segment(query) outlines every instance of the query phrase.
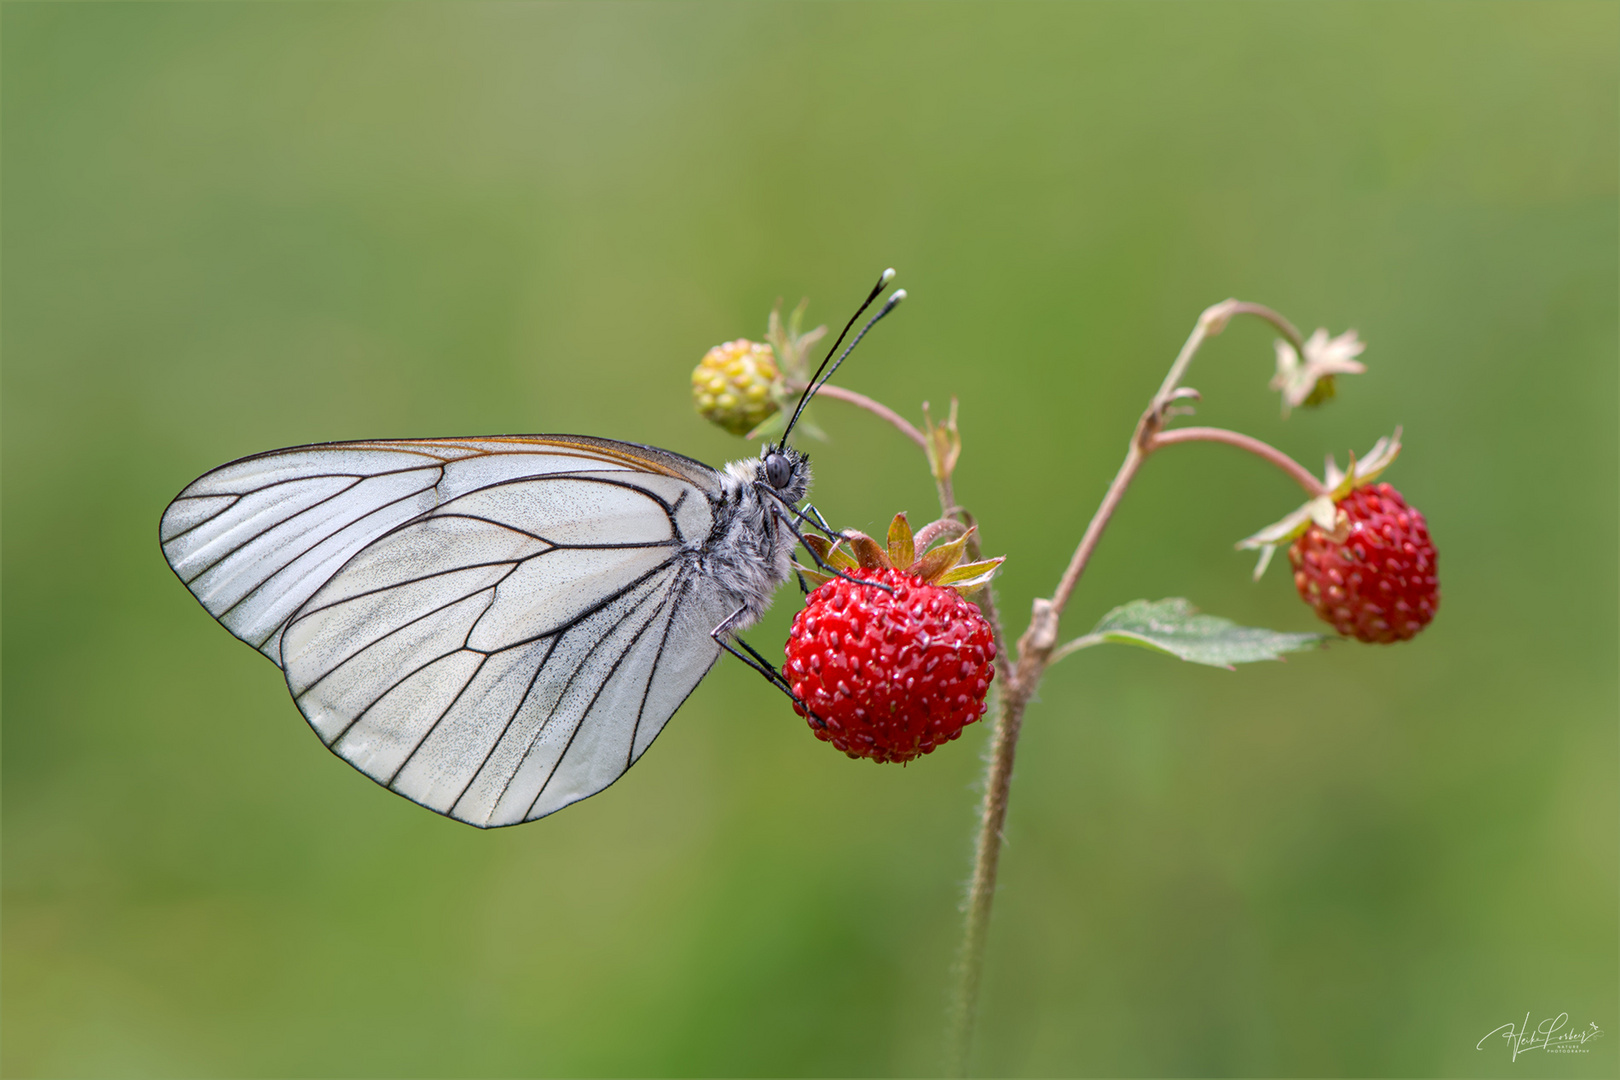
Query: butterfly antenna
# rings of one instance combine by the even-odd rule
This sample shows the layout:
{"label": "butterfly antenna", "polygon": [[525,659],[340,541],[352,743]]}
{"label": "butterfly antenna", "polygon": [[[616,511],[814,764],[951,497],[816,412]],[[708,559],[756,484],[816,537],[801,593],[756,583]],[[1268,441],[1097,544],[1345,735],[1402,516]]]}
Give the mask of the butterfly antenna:
{"label": "butterfly antenna", "polygon": [[787,439],[810,400],[875,323],[888,314],[906,295],[904,290],[897,290],[878,313],[869,320],[846,349],[833,360],[834,355],[858,319],[866,311],[897,273],[892,267],[884,270],[876,284],[845,326],[810,379],[800,398],[793,414],[778,443],[778,447],[785,447]]}
{"label": "butterfly antenna", "polygon": [[854,349],[875,324],[889,314],[908,295],[904,289],[895,291],[881,309],[869,319],[823,377],[811,387],[812,395],[826,385],[843,361]]}

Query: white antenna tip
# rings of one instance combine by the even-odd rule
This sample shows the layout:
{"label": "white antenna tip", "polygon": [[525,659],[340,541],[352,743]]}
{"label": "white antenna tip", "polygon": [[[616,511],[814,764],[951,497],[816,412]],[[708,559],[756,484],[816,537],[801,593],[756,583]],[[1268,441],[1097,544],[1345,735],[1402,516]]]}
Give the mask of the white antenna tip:
{"label": "white antenna tip", "polygon": [[886,285],[896,277],[896,270],[891,267],[884,270],[880,278],[880,285]]}
{"label": "white antenna tip", "polygon": [[896,304],[906,298],[907,294],[904,289],[898,289],[892,294],[887,302],[889,306]]}

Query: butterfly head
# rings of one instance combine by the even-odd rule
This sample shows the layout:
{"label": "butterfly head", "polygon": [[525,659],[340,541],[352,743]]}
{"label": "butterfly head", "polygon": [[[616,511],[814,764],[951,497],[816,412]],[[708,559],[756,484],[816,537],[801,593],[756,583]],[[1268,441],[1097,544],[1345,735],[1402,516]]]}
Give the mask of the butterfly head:
{"label": "butterfly head", "polygon": [[762,450],[755,477],[755,482],[766,486],[780,499],[790,504],[796,504],[806,496],[810,485],[811,473],[808,458],[801,452],[790,446],[778,444],[767,444]]}

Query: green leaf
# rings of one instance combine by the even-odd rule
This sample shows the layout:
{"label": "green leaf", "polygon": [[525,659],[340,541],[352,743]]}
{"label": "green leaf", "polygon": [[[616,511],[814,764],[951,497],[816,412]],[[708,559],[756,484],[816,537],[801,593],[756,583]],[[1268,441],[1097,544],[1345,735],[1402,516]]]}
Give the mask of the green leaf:
{"label": "green leaf", "polygon": [[1284,654],[1318,648],[1325,636],[1317,633],[1290,633],[1241,626],[1221,617],[1202,614],[1185,598],[1171,598],[1155,601],[1135,600],[1106,614],[1088,637],[1094,641],[1133,645],[1172,655],[1186,661],[1231,669],[1234,664],[1282,659]]}

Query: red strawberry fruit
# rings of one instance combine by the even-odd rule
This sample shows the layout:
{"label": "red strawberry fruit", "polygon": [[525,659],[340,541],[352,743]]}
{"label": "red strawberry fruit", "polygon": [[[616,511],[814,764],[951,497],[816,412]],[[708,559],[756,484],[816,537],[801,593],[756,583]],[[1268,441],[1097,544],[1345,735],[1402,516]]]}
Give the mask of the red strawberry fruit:
{"label": "red strawberry fruit", "polygon": [[1354,488],[1336,502],[1338,526],[1330,533],[1313,523],[1288,549],[1296,586],[1302,598],[1339,633],[1371,644],[1410,640],[1433,619],[1439,600],[1435,550],[1422,514],[1411,507],[1390,484],[1382,483]]}
{"label": "red strawberry fruit", "polygon": [[[903,514],[891,526],[887,551],[870,538],[853,532],[835,546],[811,537],[824,562],[858,581],[802,569],[804,576],[820,583],[794,620],[786,650],[784,674],[816,736],[850,755],[882,762],[907,762],[957,738],[965,726],[983,716],[997,648],[991,630],[978,608],[961,594],[985,585],[1002,559],[960,564],[967,536],[915,557],[914,538]],[[847,539],[855,557],[840,550]]]}
{"label": "red strawberry fruit", "polygon": [[1238,548],[1261,551],[1254,577],[1259,581],[1276,549],[1287,543],[1297,591],[1319,616],[1342,634],[1365,642],[1387,644],[1411,639],[1433,619],[1439,602],[1435,549],[1422,514],[1412,508],[1390,484],[1376,482],[1402,452],[1399,428],[1393,436],[1381,438],[1359,461],[1352,455],[1348,469],[1341,471],[1329,456],[1321,492],[1287,516],[1239,542]]}

